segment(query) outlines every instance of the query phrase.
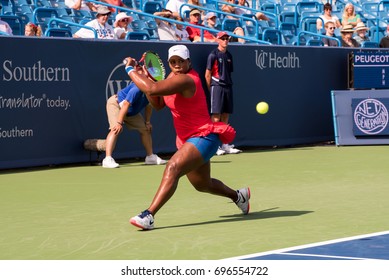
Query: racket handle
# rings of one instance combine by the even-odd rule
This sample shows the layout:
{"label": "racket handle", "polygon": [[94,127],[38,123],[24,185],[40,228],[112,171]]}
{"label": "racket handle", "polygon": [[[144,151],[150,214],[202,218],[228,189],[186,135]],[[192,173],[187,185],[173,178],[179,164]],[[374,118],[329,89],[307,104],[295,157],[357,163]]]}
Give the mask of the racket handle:
{"label": "racket handle", "polygon": [[124,65],[126,65],[128,61],[127,59],[124,59],[123,62]]}

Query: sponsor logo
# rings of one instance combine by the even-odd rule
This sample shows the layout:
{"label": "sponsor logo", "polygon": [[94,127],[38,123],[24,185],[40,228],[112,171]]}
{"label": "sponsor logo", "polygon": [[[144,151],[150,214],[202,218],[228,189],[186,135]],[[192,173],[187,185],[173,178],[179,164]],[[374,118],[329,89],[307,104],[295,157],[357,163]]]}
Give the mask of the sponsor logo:
{"label": "sponsor logo", "polygon": [[386,127],[388,123],[388,113],[387,109],[383,103],[378,100],[374,99],[366,99],[357,104],[354,111],[354,121],[356,126],[364,133],[370,135],[374,135],[379,133],[383,131]]}
{"label": "sponsor logo", "polygon": [[269,68],[272,69],[295,69],[300,68],[300,59],[296,54],[295,52],[288,52],[286,55],[282,56],[280,55],[276,52],[268,52],[261,50],[262,51],[255,50],[255,60],[257,67],[261,69],[261,70]]}
{"label": "sponsor logo", "polygon": [[123,63],[121,63],[116,66],[113,69],[109,75],[109,76],[106,83],[106,99],[108,100],[112,95],[116,94],[121,90],[126,87],[131,83],[131,80],[124,69],[124,67]]}
{"label": "sponsor logo", "polygon": [[389,55],[387,54],[363,54],[359,55],[355,55],[355,63],[362,64],[388,64],[389,62]]}
{"label": "sponsor logo", "polygon": [[1,76],[1,80],[7,82],[14,82],[12,81],[21,82],[70,82],[70,69],[66,67],[53,67],[44,65],[41,61],[36,61],[33,65],[29,66],[22,66],[14,65],[12,60],[5,60],[2,65]]}

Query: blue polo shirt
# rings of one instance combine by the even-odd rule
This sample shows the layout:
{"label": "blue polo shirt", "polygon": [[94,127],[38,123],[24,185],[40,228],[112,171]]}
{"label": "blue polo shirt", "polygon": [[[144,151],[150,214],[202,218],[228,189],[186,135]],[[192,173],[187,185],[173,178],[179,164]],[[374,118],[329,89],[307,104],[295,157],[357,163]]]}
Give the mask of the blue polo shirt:
{"label": "blue polo shirt", "polygon": [[216,48],[208,56],[206,68],[211,70],[212,76],[211,85],[225,85],[229,86],[232,85],[232,81],[231,74],[233,71],[233,61],[231,53],[227,49],[227,51],[223,53]]}
{"label": "blue polo shirt", "polygon": [[119,104],[123,101],[125,100],[129,102],[130,106],[128,110],[127,116],[133,116],[141,112],[149,103],[148,99],[147,98],[134,83],[130,83],[127,87],[118,92],[117,97],[118,95],[118,102]]}

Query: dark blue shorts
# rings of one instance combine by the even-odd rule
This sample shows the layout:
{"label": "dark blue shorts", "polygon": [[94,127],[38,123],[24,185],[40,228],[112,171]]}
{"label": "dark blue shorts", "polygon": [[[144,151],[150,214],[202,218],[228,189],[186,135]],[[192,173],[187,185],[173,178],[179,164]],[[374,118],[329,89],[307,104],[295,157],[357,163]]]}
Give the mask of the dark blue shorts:
{"label": "dark blue shorts", "polygon": [[190,138],[185,142],[189,142],[195,145],[196,147],[200,152],[205,162],[209,161],[211,157],[215,154],[218,149],[218,147],[222,144],[217,134],[209,134],[208,136],[200,137],[196,137]]}
{"label": "dark blue shorts", "polygon": [[226,86],[212,85],[210,90],[211,114],[220,114],[225,113],[232,114],[233,112],[233,100],[232,87],[230,86]]}

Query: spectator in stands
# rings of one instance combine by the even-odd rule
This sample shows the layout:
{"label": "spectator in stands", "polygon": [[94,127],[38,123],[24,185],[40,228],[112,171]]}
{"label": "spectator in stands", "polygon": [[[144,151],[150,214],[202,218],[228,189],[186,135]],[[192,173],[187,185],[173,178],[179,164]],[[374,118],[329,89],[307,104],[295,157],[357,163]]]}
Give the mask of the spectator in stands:
{"label": "spectator in stands", "polygon": [[[137,130],[140,134],[142,143],[146,151],[145,164],[150,164],[154,165],[165,164],[166,162],[153,153],[151,132],[152,128],[150,121],[152,113],[152,108],[146,96],[134,83],[130,83],[127,87],[120,91],[115,95],[111,96],[107,101],[106,107],[110,130],[106,139],[106,156],[101,164],[105,168],[115,168],[120,167],[112,157],[112,154],[117,142],[118,136],[122,133],[124,124],[130,130]],[[144,118],[141,113],[144,108]]]}
{"label": "spectator in stands", "polygon": [[[246,14],[252,14],[251,10],[247,9],[246,0],[238,0],[238,4],[236,5],[242,6],[238,7],[226,4],[222,5],[222,11],[233,14],[240,15],[240,16]],[[256,12],[255,15],[256,19],[258,20],[262,20],[269,21],[269,19],[264,13],[260,12]],[[227,3],[235,4],[235,0],[226,0]],[[235,18],[232,16],[227,16],[230,18]],[[241,7],[246,7],[246,8],[241,8]]]}
{"label": "spectator in stands", "polygon": [[77,10],[81,10],[92,11],[96,12],[97,10],[97,6],[90,2],[83,0],[65,0],[65,5],[69,8]]}
{"label": "spectator in stands", "polygon": [[[327,36],[336,38],[335,34],[335,23],[332,21],[327,21],[324,26],[326,31],[325,35]],[[323,41],[324,46],[338,46],[338,42],[329,38],[322,38],[322,43]]]}
{"label": "spectator in stands", "polygon": [[385,36],[381,38],[379,45],[380,48],[389,48],[389,25],[388,23],[386,30],[386,34]]}
{"label": "spectator in stands", "polygon": [[126,12],[120,12],[122,13],[118,13],[115,18],[115,22],[113,23],[114,29],[115,34],[118,39],[125,39],[126,35],[128,32],[132,32],[133,30],[129,25],[133,20],[133,18],[125,13]]}
{"label": "spectator in stands", "polygon": [[[327,21],[324,26],[324,27],[326,31],[324,35],[329,36],[327,37],[332,37],[336,39],[337,37],[335,34],[336,24],[332,21]],[[329,38],[322,38],[322,43],[323,41],[324,46],[338,46],[338,42]]]}
{"label": "spectator in stands", "polygon": [[[185,0],[169,0],[166,4],[165,8],[168,10],[172,11],[173,15],[177,18],[182,16],[184,16],[180,14],[180,9],[183,4],[187,4]],[[191,9],[187,6],[184,6],[182,9],[182,13],[186,12],[184,11],[188,11]]]}
{"label": "spectator in stands", "polygon": [[367,31],[369,28],[365,26],[366,25],[362,22],[359,22],[356,27],[355,30],[356,33],[353,38],[361,45],[362,45],[362,43],[366,41],[370,41],[370,39],[367,34]]}
{"label": "spectator in stands", "polygon": [[[179,38],[181,38],[181,41],[190,41],[189,39],[189,35],[184,25],[182,24],[178,24],[177,22],[176,27],[176,33]],[[184,22],[184,21],[181,16],[176,20]]]}
{"label": "spectator in stands", "polygon": [[[90,21],[85,24],[85,26],[88,26],[93,28],[96,30],[98,39],[117,39],[116,35],[112,26],[107,23],[108,19],[111,14],[111,11],[105,6],[99,6],[97,10],[96,19]],[[82,28],[76,32],[73,36],[75,38],[94,38],[94,34],[91,30],[84,28]]]}
{"label": "spectator in stands", "polygon": [[[1,17],[0,19],[0,31],[6,33],[10,35],[13,35],[13,32],[11,28],[7,22],[1,20]],[[0,12],[2,8],[2,5],[0,5]]]}
{"label": "spectator in stands", "polygon": [[[155,20],[158,26],[158,31],[159,39],[162,40],[178,41],[182,39],[181,38],[177,36],[176,31],[175,25],[173,23],[155,18]],[[155,12],[154,15],[167,18],[170,19],[176,19],[176,18],[173,13],[173,12],[167,9],[164,9],[160,12]]]}
{"label": "spectator in stands", "polygon": [[342,26],[339,19],[336,15],[332,15],[332,5],[329,3],[325,3],[323,9],[323,15],[319,15],[321,16],[317,19],[317,29],[318,33],[320,33],[323,27],[323,22],[324,24],[324,25],[329,21],[331,21],[335,23],[335,27],[338,28],[339,28]]}
{"label": "spectator in stands", "polygon": [[361,20],[360,15],[355,13],[355,9],[353,4],[351,3],[347,3],[345,6],[344,11],[342,17],[342,22],[343,28],[347,25],[351,25],[353,28],[356,27],[357,23],[361,22]]}
{"label": "spectator in stands", "polygon": [[344,47],[360,47],[359,43],[354,39],[352,38],[353,34],[355,31],[352,26],[353,25],[345,25],[340,32],[341,32],[341,46]]}
{"label": "spectator in stands", "polygon": [[33,23],[30,22],[25,25],[25,36],[35,36],[40,37],[42,35],[42,31],[40,27],[41,26],[38,26]]}
{"label": "spectator in stands", "polygon": [[[227,124],[229,123],[229,115],[233,113],[233,102],[232,79],[231,74],[233,71],[233,58],[231,54],[227,49],[228,48],[229,36],[226,32],[220,31],[216,36],[218,44],[218,47],[209,54],[207,60],[205,76],[206,83],[210,94],[211,106],[211,118],[213,122],[223,122]],[[242,151],[233,147],[233,145],[223,144],[216,152],[217,155],[222,155],[226,153],[233,154],[239,153]]]}
{"label": "spectator in stands", "polygon": [[[221,30],[221,26],[217,24],[217,17],[215,13],[214,12],[210,12],[206,14],[205,19],[206,23],[205,27],[206,26],[210,28],[215,29],[215,31],[214,35],[215,35]],[[233,32],[235,34],[241,36],[245,36],[245,34],[243,28],[240,27],[236,27]],[[245,41],[244,39],[231,36],[230,37],[230,42],[236,42],[245,43]]]}
{"label": "spectator in stands", "polygon": [[[186,29],[189,35],[189,39],[193,42],[200,42],[201,40],[201,29],[190,26],[187,26]],[[196,8],[194,8],[190,10],[190,23],[194,25],[203,26],[200,22],[201,14],[200,10]],[[215,36],[208,31],[204,29],[203,34],[204,42],[215,42],[216,40]]]}

